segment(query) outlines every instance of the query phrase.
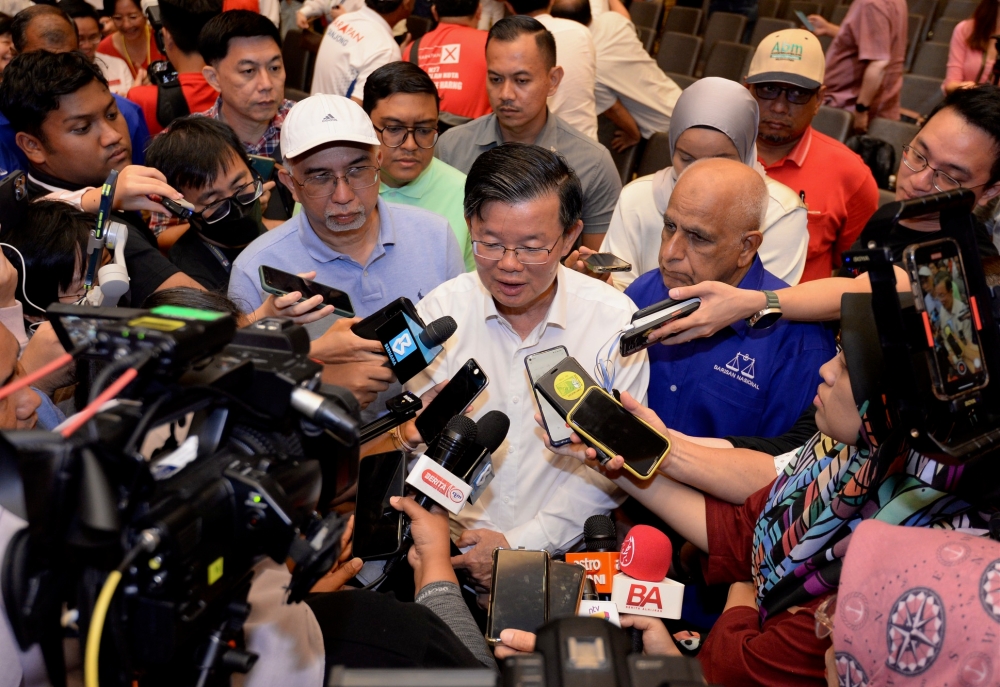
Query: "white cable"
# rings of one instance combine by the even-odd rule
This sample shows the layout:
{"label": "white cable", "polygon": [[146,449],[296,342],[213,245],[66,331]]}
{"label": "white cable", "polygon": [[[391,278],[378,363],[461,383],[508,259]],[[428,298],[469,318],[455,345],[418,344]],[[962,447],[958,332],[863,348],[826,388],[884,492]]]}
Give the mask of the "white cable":
{"label": "white cable", "polygon": [[7,243],[0,243],[0,247],[6,247],[12,249],[18,256],[22,264],[22,293],[26,302],[30,305],[43,313],[47,310],[35,304],[27,297],[26,282],[26,265],[24,257],[17,248]]}
{"label": "white cable", "polygon": [[604,345],[600,346],[595,362],[594,370],[598,382],[605,391],[612,395],[616,376],[616,369],[613,359],[620,340],[624,333],[624,329],[614,334],[608,339],[611,343],[607,350],[606,357],[601,359],[601,353],[604,349]]}

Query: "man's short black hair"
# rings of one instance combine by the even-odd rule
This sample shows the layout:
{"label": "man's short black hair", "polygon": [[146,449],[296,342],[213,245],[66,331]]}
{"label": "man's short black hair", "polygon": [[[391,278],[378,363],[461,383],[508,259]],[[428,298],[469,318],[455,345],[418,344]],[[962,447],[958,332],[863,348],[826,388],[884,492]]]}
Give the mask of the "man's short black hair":
{"label": "man's short black hair", "polygon": [[381,15],[387,15],[396,11],[403,4],[403,0],[366,0],[366,5],[371,9]]}
{"label": "man's short black hair", "polygon": [[520,15],[505,17],[495,23],[488,33],[486,47],[488,48],[490,41],[513,42],[525,34],[535,36],[537,46],[549,70],[557,65],[556,47],[553,35],[536,18]]}
{"label": "man's short black hair", "polygon": [[99,17],[95,9],[88,3],[83,0],[60,0],[57,4],[71,19],[84,18],[88,18],[92,19],[99,24]]}
{"label": "man's short black hair", "polygon": [[168,184],[176,188],[188,188],[201,189],[215,182],[221,167],[226,172],[234,156],[249,165],[244,146],[231,128],[223,122],[205,116],[189,116],[174,120],[168,130],[153,138],[146,152],[146,165],[157,169],[165,175]]}
{"label": "man's short black hair", "polygon": [[368,78],[364,87],[363,102],[363,108],[367,114],[371,115],[378,102],[396,93],[426,94],[433,95],[437,108],[441,102],[435,85],[429,76],[418,66],[410,62],[398,61],[389,63],[375,70]]}
{"label": "man's short black hair", "polygon": [[593,18],[589,0],[556,0],[551,9],[552,16],[571,20],[579,23],[585,26],[589,26]]}
{"label": "man's short black hair", "polygon": [[547,11],[549,4],[549,0],[508,0],[516,15],[527,15],[533,12],[543,11]]}
{"label": "man's short black hair", "polygon": [[952,108],[967,122],[983,131],[992,139],[994,160],[990,172],[988,186],[1000,181],[1000,88],[989,84],[984,84],[974,88],[956,90],[946,97],[932,112],[928,120],[944,108]]}
{"label": "man's short black hair", "polygon": [[198,41],[201,30],[211,19],[222,13],[222,0],[161,0],[159,3],[161,20],[164,28],[168,31],[176,47],[186,54],[198,53]]}
{"label": "man's short black hair", "polygon": [[537,145],[514,143],[508,143],[489,150],[480,155],[473,164],[468,174],[465,189],[464,214],[467,219],[475,217],[481,220],[484,207],[489,203],[498,202],[508,205],[515,205],[534,200],[551,193],[557,193],[560,201],[559,221],[565,232],[571,230],[582,215],[583,208],[582,187],[579,178],[560,155]]}
{"label": "man's short black hair", "polygon": [[[23,9],[14,16],[11,26],[12,41],[17,52],[23,54],[27,40],[26,32],[31,21],[40,16],[51,15],[63,18],[69,25],[74,35],[76,34],[76,26],[72,19],[61,9],[53,5],[36,4]],[[52,35],[53,41],[58,40],[61,36]]]}
{"label": "man's short black hair", "polygon": [[438,18],[451,17],[470,17],[474,16],[479,6],[479,0],[434,0],[433,5],[437,12]]}
{"label": "man's short black hair", "polygon": [[[44,315],[30,303],[46,308],[58,300],[58,290],[68,291],[78,266],[82,265],[86,252],[90,231],[96,220],[94,215],[76,210],[73,206],[63,202],[42,200],[28,204],[23,223],[4,229],[4,241],[18,249],[24,258],[27,275],[26,284],[23,278],[21,260],[14,251],[4,247],[4,254],[18,272],[16,297],[22,304],[25,315]],[[25,285],[28,290],[26,299],[23,289]]]}
{"label": "man's short black hair", "polygon": [[231,40],[239,38],[271,38],[280,49],[281,45],[281,37],[278,28],[268,19],[259,13],[241,9],[237,9],[224,12],[209,20],[201,31],[198,42],[198,49],[206,64],[215,66],[227,56]]}
{"label": "man's short black hair", "polygon": [[25,132],[40,137],[41,126],[48,114],[59,108],[59,98],[74,93],[96,80],[107,89],[108,84],[99,66],[91,62],[80,52],[54,53],[43,51],[35,51],[18,55],[5,67],[0,85],[0,111],[6,115],[15,132]]}

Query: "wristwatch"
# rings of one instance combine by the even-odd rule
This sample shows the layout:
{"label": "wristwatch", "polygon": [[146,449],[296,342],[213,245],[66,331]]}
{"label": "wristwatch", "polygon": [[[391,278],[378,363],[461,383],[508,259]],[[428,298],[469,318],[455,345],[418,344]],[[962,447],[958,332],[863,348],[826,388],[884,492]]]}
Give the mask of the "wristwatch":
{"label": "wristwatch", "polygon": [[864,113],[870,111],[870,106],[859,103],[856,103],[854,108],[857,113]]}
{"label": "wristwatch", "polygon": [[765,329],[770,327],[778,321],[782,316],[781,307],[776,293],[772,291],[764,290],[762,292],[766,298],[766,307],[745,320],[747,325],[754,329]]}

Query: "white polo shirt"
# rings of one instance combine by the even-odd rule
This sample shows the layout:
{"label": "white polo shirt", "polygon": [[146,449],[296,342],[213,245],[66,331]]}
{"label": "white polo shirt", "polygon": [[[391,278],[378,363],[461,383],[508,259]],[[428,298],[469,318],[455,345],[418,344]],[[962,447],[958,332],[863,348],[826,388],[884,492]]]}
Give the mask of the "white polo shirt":
{"label": "white polo shirt", "polygon": [[534,17],[552,33],[556,44],[557,65],[563,67],[564,75],[555,95],[548,99],[548,107],[568,124],[593,140],[597,141],[597,110],[595,102],[596,74],[596,56],[593,40],[588,28],[577,22],[544,13]]}
{"label": "white polo shirt", "polygon": [[108,83],[111,93],[125,97],[133,85],[133,78],[127,63],[121,58],[101,53],[96,53],[94,62],[98,65]]}
{"label": "white polo shirt", "polygon": [[589,27],[596,51],[596,108],[598,112],[606,111],[618,98],[635,120],[643,138],[649,138],[654,132],[668,132],[673,108],[682,91],[678,85],[668,78],[642,46],[632,22],[618,12],[606,12],[594,17]]}
{"label": "white polo shirt", "polygon": [[[494,409],[506,413],[511,423],[506,439],[492,458],[496,477],[476,504],[468,505],[453,519],[459,530],[484,528],[504,533],[511,546],[564,552],[581,539],[585,518],[598,513],[608,513],[625,498],[612,483],[574,458],[556,455],[544,448],[544,430],[535,423],[536,404],[524,363],[525,355],[562,345],[588,371],[592,369],[599,353],[603,357],[618,331],[629,322],[636,308],[630,299],[608,285],[560,266],[557,275],[558,289],[545,319],[523,340],[496,310],[495,302],[475,272],[465,273],[432,290],[416,307],[422,318],[428,322],[448,314],[457,321],[458,330],[444,345],[444,350],[428,368],[405,386],[418,394],[454,375],[469,358],[475,358],[489,378],[489,384],[473,405],[473,420]],[[649,377],[647,357],[644,352],[626,358],[614,357],[617,373],[614,387],[644,401]]]}
{"label": "white polo shirt", "polygon": [[365,83],[369,75],[378,67],[401,59],[400,49],[393,36],[392,28],[377,12],[365,6],[355,11],[347,13],[337,18],[327,27],[318,52],[311,90],[312,94],[323,93],[362,99]]}

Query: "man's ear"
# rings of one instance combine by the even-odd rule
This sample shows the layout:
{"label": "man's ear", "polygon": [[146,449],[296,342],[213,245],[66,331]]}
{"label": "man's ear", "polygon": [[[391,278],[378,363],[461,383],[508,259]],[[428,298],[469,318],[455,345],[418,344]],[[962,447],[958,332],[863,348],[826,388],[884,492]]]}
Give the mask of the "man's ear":
{"label": "man's ear", "polygon": [[219,76],[217,71],[214,67],[206,65],[202,70],[203,76],[207,83],[217,92],[221,93],[221,86],[219,80]]}
{"label": "man's ear", "polygon": [[740,245],[741,251],[737,263],[740,268],[750,265],[756,255],[763,240],[763,235],[761,231],[757,230],[747,232],[742,238]]}
{"label": "man's ear", "polygon": [[550,86],[548,93],[549,97],[553,96],[556,92],[564,75],[564,69],[560,66],[556,66],[549,71]]}
{"label": "man's ear", "polygon": [[476,9],[476,10],[473,16],[474,20],[478,24],[481,18],[482,12],[482,3],[478,3]]}
{"label": "man's ear", "polygon": [[166,27],[161,27],[162,35],[163,36],[164,52],[165,53],[173,48],[175,44],[169,31]]}
{"label": "man's ear", "polygon": [[279,181],[292,193],[294,201],[301,203],[302,201],[299,192],[300,190],[298,185],[291,176],[289,172],[284,167],[279,167],[278,177]]}
{"label": "man's ear", "polygon": [[47,155],[44,146],[39,138],[26,132],[18,132],[15,136],[15,142],[31,163],[37,166],[43,165],[47,160]]}
{"label": "man's ear", "polygon": [[1000,191],[1000,180],[984,190],[976,204],[983,207],[991,200],[997,196]]}
{"label": "man's ear", "polygon": [[582,219],[576,221],[572,228],[564,233],[564,248],[561,257],[561,261],[566,258],[569,254],[573,250],[577,240],[583,230],[584,224]]}
{"label": "man's ear", "polygon": [[826,91],[825,85],[821,85],[816,95],[815,99],[813,115],[814,117],[818,114],[819,110],[823,103],[825,97]]}
{"label": "man's ear", "polygon": [[432,16],[435,22],[438,23],[440,22],[440,18],[437,9],[435,5],[431,5],[431,10]]}

